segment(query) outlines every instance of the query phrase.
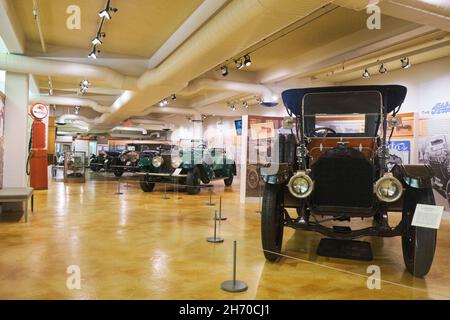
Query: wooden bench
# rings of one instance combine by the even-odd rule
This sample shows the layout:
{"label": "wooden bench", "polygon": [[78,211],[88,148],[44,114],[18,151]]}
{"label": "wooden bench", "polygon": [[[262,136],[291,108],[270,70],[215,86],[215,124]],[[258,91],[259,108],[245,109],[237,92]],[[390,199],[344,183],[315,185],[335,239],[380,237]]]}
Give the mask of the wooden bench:
{"label": "wooden bench", "polygon": [[21,202],[24,204],[24,208],[25,222],[28,222],[28,201],[31,197],[31,211],[34,212],[34,199],[33,188],[29,187],[24,188],[6,188],[0,189],[0,203],[11,202],[9,203],[17,202]]}

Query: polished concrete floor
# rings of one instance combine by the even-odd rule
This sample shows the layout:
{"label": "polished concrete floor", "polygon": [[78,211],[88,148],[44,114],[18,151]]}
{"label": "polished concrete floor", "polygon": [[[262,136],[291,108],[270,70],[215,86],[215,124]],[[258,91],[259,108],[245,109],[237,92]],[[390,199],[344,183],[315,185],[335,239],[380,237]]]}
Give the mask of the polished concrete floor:
{"label": "polished concrete floor", "polygon": [[[209,199],[206,189],[200,195],[190,196],[180,193],[180,200],[174,193],[168,192],[169,199],[161,199],[163,194],[160,189],[153,193],[142,193],[135,181],[130,181],[128,188],[122,187],[123,195],[116,195],[117,184],[113,178],[105,179],[98,174],[84,184],[51,183],[48,191],[35,192],[35,210],[28,223],[13,221],[19,217],[4,212],[0,224],[0,299],[450,299],[450,221],[442,222],[434,265],[426,279],[416,279],[404,270],[399,238],[383,239],[370,239],[374,254],[374,261],[365,262],[320,257],[314,254],[321,235],[286,229],[283,252],[285,256],[277,263],[266,262],[260,248],[260,218],[257,204],[239,205],[239,187],[237,183],[226,190],[221,182],[214,185],[213,201],[218,205],[219,196],[223,196],[223,213],[228,219],[220,224],[220,235],[226,240],[222,244],[211,244],[204,240],[212,234],[214,207],[205,206]],[[220,283],[232,277],[232,240],[238,241],[238,278],[248,283],[248,292],[233,294],[220,290]],[[72,265],[80,266],[82,288],[70,290],[66,287],[67,268]],[[381,289],[367,289],[367,268],[370,264],[381,267]]]}

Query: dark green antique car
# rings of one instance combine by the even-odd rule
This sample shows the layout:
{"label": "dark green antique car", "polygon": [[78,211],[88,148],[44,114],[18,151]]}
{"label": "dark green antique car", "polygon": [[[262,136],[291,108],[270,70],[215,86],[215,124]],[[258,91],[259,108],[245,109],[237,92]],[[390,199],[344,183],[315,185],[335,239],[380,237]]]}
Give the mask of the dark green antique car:
{"label": "dark green antique car", "polygon": [[156,183],[176,184],[186,186],[187,194],[196,194],[200,192],[201,186],[201,182],[207,184],[214,180],[223,179],[226,186],[230,186],[236,173],[236,166],[235,161],[226,157],[226,151],[222,148],[214,148],[208,149],[205,144],[193,140],[189,148],[174,147],[170,150],[166,150],[159,155],[152,158],[145,158],[140,160],[138,164],[141,172],[140,187],[145,192],[152,192]]}

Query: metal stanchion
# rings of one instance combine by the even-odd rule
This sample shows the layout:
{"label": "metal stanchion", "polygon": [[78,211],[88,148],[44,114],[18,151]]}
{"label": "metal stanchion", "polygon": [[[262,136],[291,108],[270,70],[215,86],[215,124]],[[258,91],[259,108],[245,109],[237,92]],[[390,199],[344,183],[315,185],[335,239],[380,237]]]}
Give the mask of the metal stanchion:
{"label": "metal stanchion", "polygon": [[114,194],[118,195],[122,195],[123,193],[122,194],[120,186],[121,178],[120,178],[116,181],[118,181],[117,192]]}
{"label": "metal stanchion", "polygon": [[163,199],[170,199],[167,195],[167,185],[168,184],[164,183],[164,195],[160,198]]}
{"label": "metal stanchion", "polygon": [[127,176],[125,176],[125,185],[124,185],[127,190],[129,187]]}
{"label": "metal stanchion", "polygon": [[215,206],[215,203],[212,202],[212,189],[210,186],[209,191],[209,202],[206,203],[207,206]]}
{"label": "metal stanchion", "polygon": [[214,224],[214,236],[212,237],[208,237],[207,240],[208,242],[215,243],[220,243],[224,242],[224,239],[220,237],[217,237],[217,219],[218,221],[217,215],[217,211],[215,211]]}
{"label": "metal stanchion", "polygon": [[227,220],[227,218],[222,216],[222,196],[220,196],[219,205],[219,215],[220,216],[216,217],[216,220],[222,221]]}
{"label": "metal stanchion", "polygon": [[176,193],[176,199],[178,200],[182,198],[183,197],[179,196],[179,184],[177,183],[175,183]]}
{"label": "metal stanchion", "polygon": [[247,290],[248,288],[247,284],[245,282],[236,279],[237,251],[237,242],[238,241],[234,240],[233,255],[233,279],[222,282],[221,286],[222,290],[229,292],[243,292]]}

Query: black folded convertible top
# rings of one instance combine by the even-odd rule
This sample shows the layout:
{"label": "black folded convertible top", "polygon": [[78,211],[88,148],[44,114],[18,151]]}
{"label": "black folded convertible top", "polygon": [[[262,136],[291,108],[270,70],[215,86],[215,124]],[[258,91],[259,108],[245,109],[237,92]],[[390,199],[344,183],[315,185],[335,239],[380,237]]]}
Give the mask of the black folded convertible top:
{"label": "black folded convertible top", "polygon": [[388,114],[402,104],[406,96],[407,88],[400,85],[373,85],[371,86],[345,86],[323,87],[296,89],[289,89],[282,92],[282,98],[285,105],[293,114],[297,116],[301,115],[301,106],[304,96],[311,93],[332,93],[349,92],[347,93],[356,92],[377,92],[381,93],[383,100],[383,104],[385,108],[384,112]]}

